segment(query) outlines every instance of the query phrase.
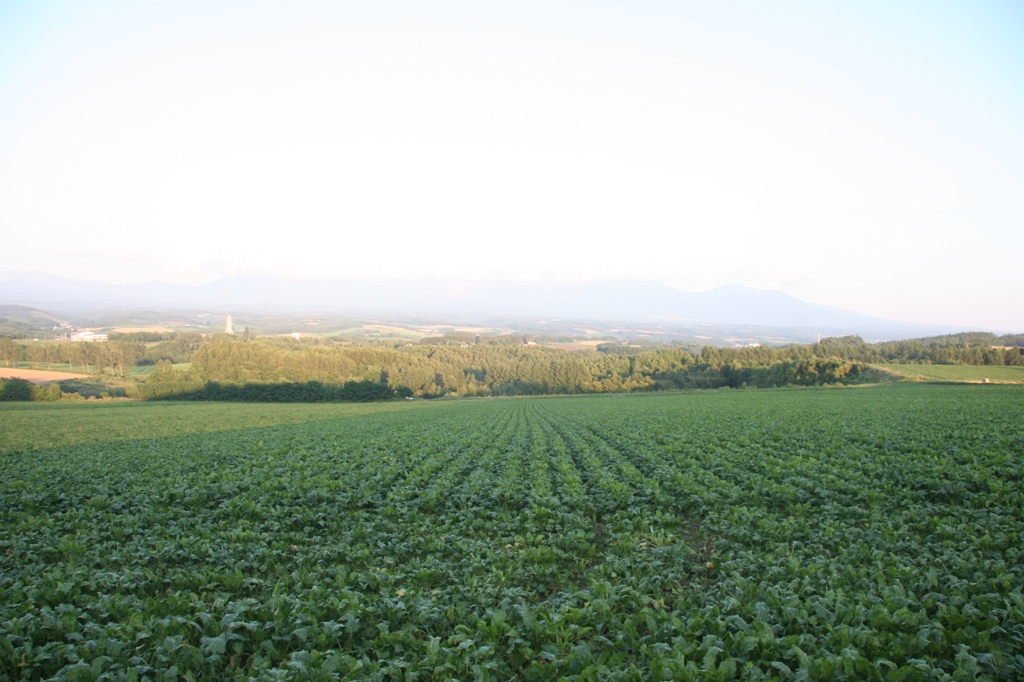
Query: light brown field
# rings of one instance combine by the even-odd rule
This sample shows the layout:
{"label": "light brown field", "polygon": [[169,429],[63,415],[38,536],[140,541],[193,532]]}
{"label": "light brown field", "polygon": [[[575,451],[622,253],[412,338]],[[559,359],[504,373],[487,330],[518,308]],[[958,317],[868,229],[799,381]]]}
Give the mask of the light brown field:
{"label": "light brown field", "polygon": [[39,384],[68,379],[79,378],[89,378],[89,375],[66,372],[39,370],[11,368],[6,368],[0,367],[0,378],[14,378],[25,379],[33,383]]}

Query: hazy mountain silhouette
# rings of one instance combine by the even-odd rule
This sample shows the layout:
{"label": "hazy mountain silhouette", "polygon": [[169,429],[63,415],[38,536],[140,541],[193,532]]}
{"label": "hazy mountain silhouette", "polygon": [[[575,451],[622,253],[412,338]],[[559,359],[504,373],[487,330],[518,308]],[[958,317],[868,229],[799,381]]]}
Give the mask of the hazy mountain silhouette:
{"label": "hazy mountain silhouette", "polygon": [[67,310],[107,307],[177,307],[227,309],[285,308],[375,314],[461,313],[465,314],[546,316],[560,318],[654,322],[669,325],[709,324],[812,329],[828,334],[857,333],[868,339],[906,338],[966,330],[956,325],[930,325],[892,321],[830,306],[804,302],[780,291],[756,289],[733,284],[702,292],[683,292],[658,282],[634,280],[575,283],[480,281],[412,281],[354,282],[323,280],[288,280],[258,277],[228,277],[197,287],[159,282],[125,285],[83,281],[38,273],[0,272],[0,302],[55,306]]}

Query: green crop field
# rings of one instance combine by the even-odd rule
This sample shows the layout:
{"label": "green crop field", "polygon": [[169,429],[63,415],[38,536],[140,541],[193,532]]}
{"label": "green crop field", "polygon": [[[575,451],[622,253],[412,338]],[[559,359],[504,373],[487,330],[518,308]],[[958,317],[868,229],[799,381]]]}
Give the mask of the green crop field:
{"label": "green crop field", "polygon": [[412,409],[428,406],[424,401],[350,404],[304,404],[300,403],[264,404],[166,402],[133,402],[112,400],[84,403],[0,403],[0,452],[30,448],[46,448],[121,440],[163,438],[231,430],[241,430],[283,424],[294,424],[366,415],[378,412]]}
{"label": "green crop field", "polygon": [[[133,367],[127,371],[128,376],[141,377],[145,377],[153,373],[156,369],[156,365],[145,365]],[[187,370],[191,368],[191,363],[177,363],[172,365],[173,369],[183,370]]]}
{"label": "green crop field", "polygon": [[970,365],[932,365],[910,364],[884,364],[879,366],[913,379],[918,379],[926,381],[983,382],[986,378],[993,382],[1007,382],[1024,383],[1024,367],[1014,366]]}
{"label": "green crop field", "polygon": [[880,387],[488,400],[373,406],[90,404],[0,407],[0,679],[245,680],[1003,680],[1024,678],[1024,386],[898,384]]}

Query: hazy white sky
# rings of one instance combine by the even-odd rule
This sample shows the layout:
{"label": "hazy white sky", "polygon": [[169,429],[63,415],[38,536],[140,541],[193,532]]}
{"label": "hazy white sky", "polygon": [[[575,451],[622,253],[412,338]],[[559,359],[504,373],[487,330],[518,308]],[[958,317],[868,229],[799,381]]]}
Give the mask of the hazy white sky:
{"label": "hazy white sky", "polygon": [[5,0],[0,9],[0,270],[30,270],[114,282],[161,280],[197,284],[235,273],[352,279],[432,277],[579,280],[643,277],[698,291],[734,281],[894,319],[1024,330],[1024,5],[1016,0],[801,2],[608,1],[602,2],[166,2]]}

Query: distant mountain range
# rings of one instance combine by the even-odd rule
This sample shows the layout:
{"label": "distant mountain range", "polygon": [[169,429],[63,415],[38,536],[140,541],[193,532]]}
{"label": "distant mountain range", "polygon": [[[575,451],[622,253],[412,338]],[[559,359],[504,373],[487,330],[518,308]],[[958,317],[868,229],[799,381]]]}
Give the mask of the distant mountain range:
{"label": "distant mountain range", "polygon": [[805,302],[779,291],[756,289],[733,284],[702,292],[684,292],[654,281],[626,280],[583,283],[554,283],[486,281],[412,281],[354,282],[323,280],[289,280],[253,277],[226,277],[203,286],[193,286],[156,282],[122,285],[65,278],[36,272],[0,272],[0,303],[40,305],[67,311],[116,307],[131,308],[201,308],[221,311],[272,309],[343,312],[361,314],[443,314],[545,316],[565,319],[644,322],[690,327],[701,324],[800,329],[826,335],[858,334],[869,340],[908,338],[965,331],[962,326],[907,323],[874,317],[831,306]]}

